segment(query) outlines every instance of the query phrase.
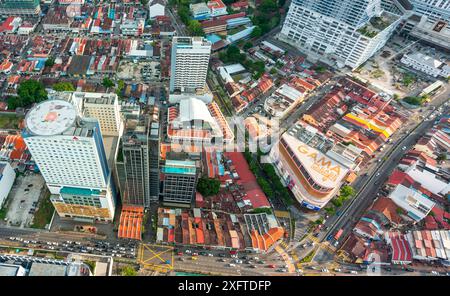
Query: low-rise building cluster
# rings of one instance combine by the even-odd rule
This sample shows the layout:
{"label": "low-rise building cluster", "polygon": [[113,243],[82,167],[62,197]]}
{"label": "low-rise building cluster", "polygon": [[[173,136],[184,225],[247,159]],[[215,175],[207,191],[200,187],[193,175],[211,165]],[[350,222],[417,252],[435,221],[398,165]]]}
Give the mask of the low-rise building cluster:
{"label": "low-rise building cluster", "polygon": [[450,177],[444,155],[448,155],[450,151],[450,136],[448,131],[449,117],[447,113],[436,119],[432,128],[425,133],[410,150],[406,151],[399,163],[385,183],[383,188],[377,195],[375,201],[358,222],[349,238],[344,243],[341,250],[350,260],[357,262],[370,262],[367,254],[378,252],[387,253],[381,263],[388,264],[410,264],[415,261],[422,262],[439,262],[445,265],[450,264],[450,247],[449,243],[450,227],[450,214],[448,210],[450,189]]}

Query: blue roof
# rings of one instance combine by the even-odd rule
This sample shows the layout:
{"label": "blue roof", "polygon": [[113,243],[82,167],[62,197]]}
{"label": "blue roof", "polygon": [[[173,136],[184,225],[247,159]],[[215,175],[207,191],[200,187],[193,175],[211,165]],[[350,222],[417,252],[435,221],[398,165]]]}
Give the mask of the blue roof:
{"label": "blue roof", "polygon": [[212,43],[213,44],[222,40],[223,39],[219,36],[215,34],[208,34],[210,35],[206,35],[206,39]]}

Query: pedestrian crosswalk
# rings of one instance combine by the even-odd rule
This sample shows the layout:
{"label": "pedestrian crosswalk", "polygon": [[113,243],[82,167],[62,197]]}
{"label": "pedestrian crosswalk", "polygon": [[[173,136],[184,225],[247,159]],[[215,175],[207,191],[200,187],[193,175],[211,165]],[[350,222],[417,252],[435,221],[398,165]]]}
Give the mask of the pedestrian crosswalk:
{"label": "pedestrian crosswalk", "polygon": [[285,249],[288,249],[289,246],[288,245],[285,241],[283,241],[279,244]]}

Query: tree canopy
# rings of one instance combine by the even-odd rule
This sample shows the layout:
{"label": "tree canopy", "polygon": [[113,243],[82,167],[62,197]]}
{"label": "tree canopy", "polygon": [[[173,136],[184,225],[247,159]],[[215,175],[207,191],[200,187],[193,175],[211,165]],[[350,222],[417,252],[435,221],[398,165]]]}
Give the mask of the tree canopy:
{"label": "tree canopy", "polygon": [[247,50],[253,47],[253,44],[250,42],[246,42],[243,47],[244,50]]}
{"label": "tree canopy", "polygon": [[18,97],[10,97],[8,100],[8,109],[13,110],[19,107],[25,107],[30,105],[34,103],[38,103],[47,99],[47,93],[42,83],[38,81],[33,79],[29,79],[22,82],[19,86],[17,92]]}
{"label": "tree canopy", "polygon": [[128,265],[128,266],[123,267],[121,271],[121,275],[124,276],[137,276],[137,272],[133,267]]}
{"label": "tree canopy", "polygon": [[58,82],[53,85],[53,90],[58,91],[75,91],[75,88],[72,83],[68,82]]}
{"label": "tree canopy", "polygon": [[55,58],[53,57],[49,57],[45,62],[45,66],[48,67],[52,67],[55,63]]}
{"label": "tree canopy", "polygon": [[204,196],[210,196],[215,195],[219,192],[220,188],[220,181],[216,179],[202,177],[202,178],[199,179],[197,186],[197,191],[201,193]]}
{"label": "tree canopy", "polygon": [[204,36],[204,32],[199,21],[197,20],[190,20],[188,26],[189,32],[190,30],[191,35],[196,36]]}
{"label": "tree canopy", "polygon": [[262,30],[260,26],[255,26],[255,27],[252,32],[250,36],[252,37],[250,38],[257,38],[261,36],[262,34]]}
{"label": "tree canopy", "polygon": [[108,77],[104,77],[103,80],[102,84],[104,84],[102,85],[108,88],[114,86],[114,82],[110,79]]}

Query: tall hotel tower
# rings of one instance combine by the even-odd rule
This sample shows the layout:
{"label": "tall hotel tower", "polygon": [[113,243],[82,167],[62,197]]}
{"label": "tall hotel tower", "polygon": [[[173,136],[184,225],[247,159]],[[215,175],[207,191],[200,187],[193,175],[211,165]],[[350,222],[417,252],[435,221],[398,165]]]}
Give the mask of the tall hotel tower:
{"label": "tall hotel tower", "polygon": [[99,121],[93,118],[81,117],[77,110],[71,103],[61,100],[48,100],[37,105],[29,111],[25,118],[26,126],[23,132],[24,139],[45,180],[51,194],[51,201],[60,217],[70,218],[83,221],[112,221],[114,217],[116,193],[110,170],[108,166]]}
{"label": "tall hotel tower", "polygon": [[194,93],[199,89],[204,89],[206,82],[207,73],[211,50],[211,43],[202,37],[174,37],[172,41],[171,60],[170,92],[178,91]]}

